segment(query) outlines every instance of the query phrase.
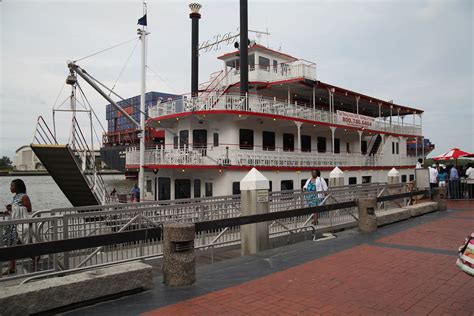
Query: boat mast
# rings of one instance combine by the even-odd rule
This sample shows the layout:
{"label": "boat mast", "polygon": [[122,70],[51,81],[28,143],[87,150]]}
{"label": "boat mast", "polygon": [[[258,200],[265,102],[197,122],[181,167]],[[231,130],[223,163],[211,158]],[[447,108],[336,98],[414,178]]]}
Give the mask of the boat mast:
{"label": "boat mast", "polygon": [[[137,31],[141,41],[141,69],[140,84],[141,88],[140,105],[140,126],[141,132],[139,135],[140,142],[139,147],[140,151],[139,156],[139,179],[138,184],[140,192],[140,199],[143,200],[144,195],[145,191],[144,174],[144,165],[145,163],[144,159],[145,153],[145,133],[146,135],[145,127],[145,104],[146,82],[145,84],[146,76],[146,37],[149,33],[145,31],[146,21],[140,30],[139,28]],[[147,4],[143,3],[143,12],[146,20],[146,5]]]}

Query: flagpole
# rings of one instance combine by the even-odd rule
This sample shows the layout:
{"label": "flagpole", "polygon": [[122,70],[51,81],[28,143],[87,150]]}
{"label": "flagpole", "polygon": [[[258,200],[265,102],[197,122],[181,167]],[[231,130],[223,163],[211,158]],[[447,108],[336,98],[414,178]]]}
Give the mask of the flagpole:
{"label": "flagpole", "polygon": [[141,69],[140,84],[141,88],[140,103],[140,127],[141,131],[139,136],[140,140],[139,145],[139,179],[140,200],[143,201],[145,193],[144,170],[145,160],[144,162],[145,152],[145,137],[146,133],[145,128],[145,111],[146,75],[146,37],[149,33],[144,29],[147,24],[146,17],[146,5],[144,2],[144,16],[139,20],[139,24],[141,24],[142,28],[137,30],[141,41]]}

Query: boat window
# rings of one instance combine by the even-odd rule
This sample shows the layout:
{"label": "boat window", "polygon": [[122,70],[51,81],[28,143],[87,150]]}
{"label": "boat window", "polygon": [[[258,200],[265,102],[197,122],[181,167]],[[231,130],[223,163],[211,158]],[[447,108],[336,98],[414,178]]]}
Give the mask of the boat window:
{"label": "boat window", "polygon": [[194,198],[200,198],[201,196],[201,180],[199,179],[195,179],[194,182]]}
{"label": "boat window", "polygon": [[361,153],[363,154],[367,154],[367,141],[362,141],[361,144]]}
{"label": "boat window", "polygon": [[171,182],[170,178],[160,177],[158,179],[158,200],[169,200],[171,199],[171,195],[170,191],[171,187]]}
{"label": "boat window", "polygon": [[348,142],[346,142],[346,152],[348,153],[352,152],[350,150],[350,143]]}
{"label": "boat window", "polygon": [[207,130],[201,129],[197,130],[193,130],[193,149],[200,149],[207,148]]}
{"label": "boat window", "polygon": [[266,70],[264,71],[269,71],[270,69],[270,59],[267,58],[262,56],[259,56],[259,60],[258,65],[259,63],[259,69]]}
{"label": "boat window", "polygon": [[263,150],[275,151],[275,132],[262,131],[262,137],[263,141],[262,146]]}
{"label": "boat window", "polygon": [[190,198],[191,196],[191,180],[189,179],[176,179],[175,182],[175,199],[181,199]]}
{"label": "boat window", "polygon": [[395,154],[395,142],[392,142],[392,154]]}
{"label": "boat window", "polygon": [[401,177],[401,181],[402,183],[406,183],[407,181],[407,175],[402,175]]}
{"label": "boat window", "polygon": [[398,156],[399,152],[399,142],[396,142],[396,153]]}
{"label": "boat window", "polygon": [[409,177],[409,181],[414,181],[414,174],[410,174]]}
{"label": "boat window", "polygon": [[349,185],[352,185],[357,184],[357,177],[349,177],[348,181]]}
{"label": "boat window", "polygon": [[226,62],[226,66],[232,68],[238,69],[240,64],[240,62],[239,58],[231,60],[230,60]]}
{"label": "boat window", "polygon": [[362,181],[363,185],[365,183],[371,183],[371,176],[362,176]]}
{"label": "boat window", "polygon": [[283,150],[286,151],[294,151],[294,135],[292,134],[288,134],[284,133],[283,136]]}
{"label": "boat window", "polygon": [[208,197],[212,197],[213,195],[213,183],[211,182],[206,182],[205,185],[205,196]]}
{"label": "boat window", "polygon": [[174,149],[178,149],[179,138],[177,135],[173,137],[173,147]]}
{"label": "boat window", "polygon": [[301,151],[304,152],[311,152],[311,136],[307,135],[301,135]]}
{"label": "boat window", "polygon": [[253,130],[245,129],[240,129],[240,133],[239,131],[240,137],[239,141],[240,149],[250,150],[253,150],[254,144],[254,132]]}
{"label": "boat window", "polygon": [[339,138],[335,138],[334,141],[334,153],[340,153],[340,140]]}
{"label": "boat window", "polygon": [[219,145],[219,134],[217,133],[213,133],[213,145],[214,147],[218,147]]}
{"label": "boat window", "polygon": [[233,182],[232,185],[232,193],[233,195],[240,194],[241,194],[240,186],[240,182]]}
{"label": "boat window", "polygon": [[248,60],[249,70],[252,71],[255,69],[255,55],[253,54],[249,54],[248,56]]}
{"label": "boat window", "polygon": [[273,60],[273,70],[276,74],[278,70],[278,62],[277,60]]}
{"label": "boat window", "polygon": [[272,192],[272,181],[269,181],[269,192]]}
{"label": "boat window", "polygon": [[281,191],[289,190],[293,190],[293,180],[282,180],[281,183]]}
{"label": "boat window", "polygon": [[326,138],[324,137],[317,137],[317,148],[318,152],[326,152]]}
{"label": "boat window", "polygon": [[301,182],[301,188],[303,188],[306,183],[307,180],[306,179],[302,179]]}
{"label": "boat window", "polygon": [[179,144],[181,149],[186,148],[184,147],[188,148],[189,146],[189,131],[187,130],[181,130],[179,133]]}

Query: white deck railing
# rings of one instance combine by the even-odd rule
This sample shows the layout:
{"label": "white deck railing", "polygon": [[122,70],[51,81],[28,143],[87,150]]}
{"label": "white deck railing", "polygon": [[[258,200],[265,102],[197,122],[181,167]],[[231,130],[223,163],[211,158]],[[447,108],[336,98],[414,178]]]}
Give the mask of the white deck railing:
{"label": "white deck railing", "polygon": [[[273,98],[264,97],[257,95],[244,96],[232,94],[224,94],[220,95],[208,95],[204,97],[186,97],[157,104],[149,109],[149,117],[156,118],[177,113],[210,110],[235,110],[278,115],[294,118],[337,124],[342,125],[337,120],[336,114],[320,107],[311,107],[296,103],[291,103]],[[400,125],[384,121],[380,119],[376,119],[370,129],[378,131],[421,136],[421,126],[408,124]]]}
{"label": "white deck railing", "polygon": [[[229,165],[236,166],[263,166],[286,167],[305,167],[328,166],[383,166],[383,160],[381,155],[370,156],[357,154],[348,154],[344,153],[338,154],[310,152],[312,153],[304,153],[290,152],[279,150],[272,151],[254,150],[246,150],[221,147],[204,149],[164,149],[160,148],[156,149],[146,150],[145,155],[145,165],[206,165],[225,166]],[[139,165],[139,152],[137,148],[129,148],[126,153],[126,164],[130,166]],[[400,165],[416,165],[416,157],[404,157],[400,160]]]}
{"label": "white deck railing", "polygon": [[[270,66],[255,65],[249,66],[249,81],[270,82],[299,78],[304,78],[314,80],[316,80],[316,64],[314,63],[303,60],[298,60],[294,62],[285,64],[280,64],[276,67]],[[231,69],[226,78],[226,83],[228,85],[240,82],[240,71],[237,69]]]}

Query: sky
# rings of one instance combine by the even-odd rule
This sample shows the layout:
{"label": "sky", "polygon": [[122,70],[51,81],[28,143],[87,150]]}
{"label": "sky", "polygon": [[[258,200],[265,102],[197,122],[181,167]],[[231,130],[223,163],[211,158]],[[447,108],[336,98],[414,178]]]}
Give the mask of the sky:
{"label": "sky", "polygon": [[[268,29],[271,35],[260,40],[274,49],[317,63],[317,76],[319,80],[378,98],[424,110],[423,121],[423,134],[437,146],[433,154],[440,154],[456,146],[474,153],[473,52],[474,47],[473,28],[474,9],[472,1],[395,0],[391,1],[362,0],[266,1],[249,0],[249,29],[264,31]],[[13,157],[16,149],[32,142],[37,117],[41,115],[52,126],[52,106],[63,108],[71,87],[63,85],[68,74],[67,61],[79,59],[117,44],[130,40],[127,44],[78,62],[80,66],[109,87],[115,85],[114,91],[125,98],[139,94],[140,62],[139,48],[136,32],[138,19],[142,14],[142,1],[80,0],[49,1],[37,0],[0,0],[0,156]],[[182,94],[190,92],[190,59],[191,25],[188,5],[190,1],[157,1],[148,1],[148,27],[147,90]],[[200,42],[228,32],[236,33],[239,23],[239,0],[201,0]],[[223,45],[220,50],[200,54],[200,82],[207,81],[210,73],[221,70],[223,63],[215,58],[220,55],[232,51],[233,47]],[[86,84],[81,83],[86,95],[105,128],[105,106],[107,102]],[[65,140],[69,134],[71,113],[58,112],[56,119],[57,133]],[[87,124],[87,115],[79,114],[80,124]],[[99,135],[101,129],[94,123]]]}

